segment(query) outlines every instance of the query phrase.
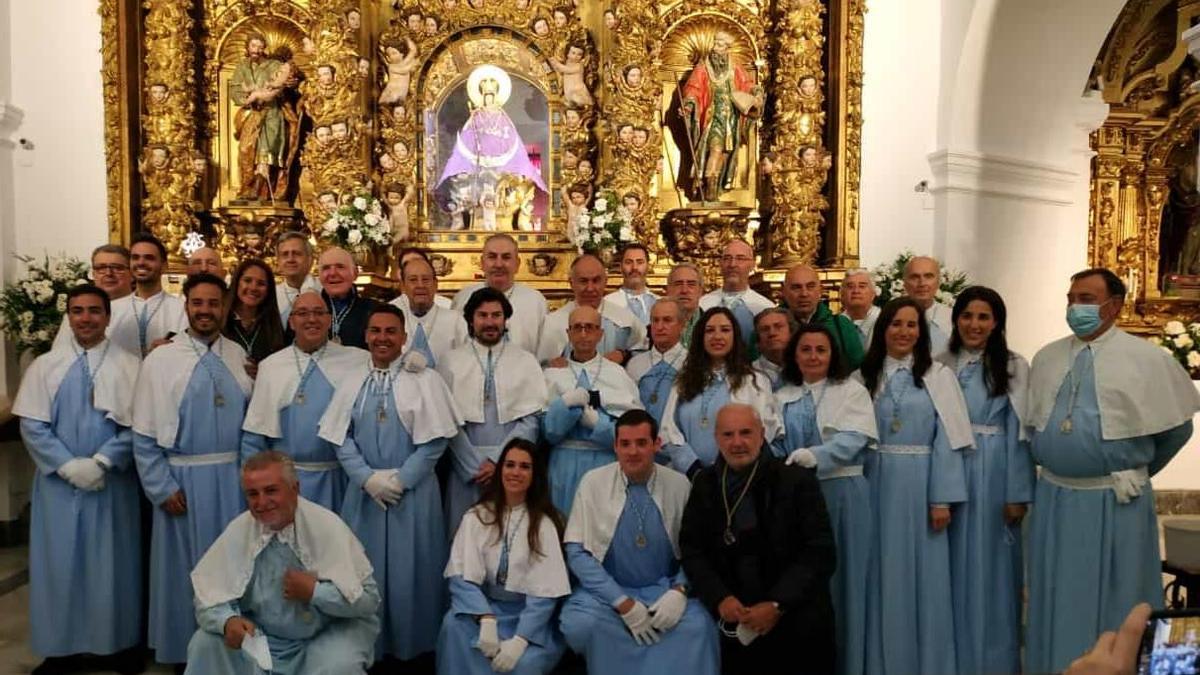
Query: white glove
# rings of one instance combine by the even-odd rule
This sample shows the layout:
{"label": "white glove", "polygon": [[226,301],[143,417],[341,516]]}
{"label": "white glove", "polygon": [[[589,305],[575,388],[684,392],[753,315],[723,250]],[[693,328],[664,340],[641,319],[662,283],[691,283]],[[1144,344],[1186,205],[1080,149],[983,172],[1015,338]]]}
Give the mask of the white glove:
{"label": "white glove", "polygon": [[386,510],[389,505],[393,505],[399,501],[404,490],[396,477],[396,470],[375,470],[365,483],[363,488],[381,508]]}
{"label": "white glove", "polygon": [[636,601],[634,605],[627,613],[619,615],[636,642],[642,645],[650,645],[658,642],[660,638],[652,624],[651,617],[647,608],[642,602]]}
{"label": "white glove", "polygon": [[784,464],[791,465],[798,465],[804,468],[815,468],[818,464],[818,460],[812,451],[807,448],[798,448],[791,452]]}
{"label": "white glove", "polygon": [[582,407],[587,405],[590,399],[588,391],[580,387],[577,387],[564,393],[561,398],[564,404],[569,407]]}
{"label": "white glove", "polygon": [[421,351],[412,350],[405,356],[403,366],[405,370],[411,373],[418,373],[424,370],[428,367],[428,360]]}
{"label": "white glove", "polygon": [[672,588],[665,592],[649,607],[649,611],[654,614],[651,624],[654,629],[664,633],[674,628],[682,618],[687,606],[687,599],[685,595],[676,589]]}
{"label": "white glove", "polygon": [[581,416],[580,421],[583,426],[589,429],[593,429],[598,423],[600,419],[599,413],[595,409],[590,406],[584,408]]}
{"label": "white glove", "polygon": [[104,480],[105,472],[103,466],[93,458],[74,458],[66,462],[58,469],[57,473],[74,487],[81,490],[92,491],[101,490],[104,486]]}
{"label": "white glove", "polygon": [[513,637],[500,643],[499,653],[492,659],[492,667],[495,672],[506,673],[513,670],[524,653],[528,644],[524,638],[518,635],[514,635]]}
{"label": "white glove", "polygon": [[482,617],[479,622],[479,637],[476,646],[486,658],[490,659],[496,656],[501,650],[501,645],[498,635],[497,620],[493,617]]}

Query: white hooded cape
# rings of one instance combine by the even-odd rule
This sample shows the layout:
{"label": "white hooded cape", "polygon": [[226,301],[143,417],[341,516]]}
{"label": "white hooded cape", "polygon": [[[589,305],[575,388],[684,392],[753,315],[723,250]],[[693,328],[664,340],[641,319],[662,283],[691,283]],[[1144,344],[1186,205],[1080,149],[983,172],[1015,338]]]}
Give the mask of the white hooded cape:
{"label": "white hooded cape", "polygon": [[[863,434],[873,442],[878,442],[878,434],[873,403],[868,392],[860,382],[848,378],[839,382],[827,379],[813,385],[813,399],[816,406],[816,420],[820,437],[826,443],[838,432],[855,432]],[[803,397],[807,390],[806,386],[788,384],[775,393],[781,412],[786,404],[796,401]]]}
{"label": "white hooded cape", "polygon": [[[512,342],[504,341],[492,348],[498,420],[502,425],[542,410],[547,400],[546,381],[535,357]],[[486,366],[488,348],[472,340],[451,352],[436,368],[451,390],[463,419],[467,422],[479,424],[485,421],[483,396],[484,376],[480,361]]]}
{"label": "white hooded cape", "polygon": [[[558,533],[550,518],[544,517],[540,520],[538,532],[541,556],[532,554],[528,542],[529,521],[523,503],[511,511],[508,521],[515,529],[510,533],[511,547],[509,551],[507,578],[502,587],[509,592],[546,598],[555,598],[568,595],[571,590]],[[490,520],[491,505],[477,504],[464,515],[451,547],[450,555],[444,574],[446,578],[461,575],[465,580],[481,586],[486,582],[495,583],[502,550],[499,527],[485,524],[482,519],[486,515]]]}
{"label": "white hooded cape", "polygon": [[544,371],[547,390],[547,399],[543,402],[547,406],[566,392],[576,388],[579,371],[586,370],[590,383],[590,389],[600,391],[602,406],[608,414],[617,417],[630,409],[643,409],[636,384],[619,364],[609,361],[599,354],[585,364],[571,360],[568,367],[548,368]]}
{"label": "white hooded cape", "polygon": [[[106,339],[88,351],[89,372],[93,375],[93,402],[96,409],[106,413],[106,417],[122,427],[132,426],[132,407],[140,359]],[[34,360],[24,375],[12,409],[14,415],[47,423],[52,423],[53,402],[68,371],[74,364],[83,349],[70,336],[63,347],[58,346]]]}
{"label": "white hooded cape", "polygon": [[[616,461],[587,472],[580,481],[564,538],[564,543],[579,543],[598,561],[603,562],[614,535],[616,526],[625,505],[628,480]],[[676,558],[680,558],[679,535],[684,509],[691,491],[691,484],[684,475],[666,466],[654,466],[654,473],[647,486],[651,496],[661,515]]]}
{"label": "white hooded cape", "polygon": [[[281,438],[283,434],[280,422],[280,412],[292,402],[297,392],[302,373],[307,370],[309,364],[320,350],[310,355],[292,345],[271,355],[260,363],[252,397],[247,410],[243,426],[244,431],[255,433],[271,438]],[[366,351],[355,347],[345,346],[328,341],[316,367],[336,390],[369,357]],[[296,369],[299,360],[299,373]]]}

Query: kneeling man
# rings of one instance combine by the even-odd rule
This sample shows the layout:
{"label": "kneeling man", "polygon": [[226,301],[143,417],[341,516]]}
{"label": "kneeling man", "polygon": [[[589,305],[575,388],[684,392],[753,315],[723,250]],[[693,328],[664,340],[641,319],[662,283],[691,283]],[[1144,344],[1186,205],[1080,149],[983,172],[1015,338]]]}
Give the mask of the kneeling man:
{"label": "kneeling man", "polygon": [[691,484],[682,474],[653,462],[661,444],[655,419],[643,410],[630,410],[616,420],[616,462],[589,471],[580,482],[564,539],[569,568],[580,583],[561,611],[561,629],[571,649],[584,656],[590,673],[686,673],[690,675],[716,675],[719,661],[716,625],[697,600],[688,598],[687,580],[679,564],[678,535]]}
{"label": "kneeling man", "polygon": [[378,609],[380,598],[368,559],[359,541],[336,514],[299,496],[299,484],[292,459],[277,451],[262,451],[244,462],[240,476],[249,509],[232,521],[192,571],[198,628],[188,648],[188,675],[276,673],[290,675],[340,675],[364,672],[374,659],[374,645],[379,629]]}

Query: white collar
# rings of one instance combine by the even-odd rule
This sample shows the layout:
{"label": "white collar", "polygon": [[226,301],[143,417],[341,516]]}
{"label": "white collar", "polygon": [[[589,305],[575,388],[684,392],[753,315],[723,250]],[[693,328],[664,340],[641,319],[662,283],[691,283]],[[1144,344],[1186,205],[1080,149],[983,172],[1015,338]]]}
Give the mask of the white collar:
{"label": "white collar", "polygon": [[907,369],[911,372],[914,360],[912,353],[901,359],[896,359],[890,356],[885,356],[884,369],[885,379],[890,378],[892,374],[901,369]]}
{"label": "white collar", "polygon": [[801,387],[805,393],[813,394],[814,400],[818,399],[825,388],[828,380],[826,378],[813,383],[809,383],[805,382]]}
{"label": "white collar", "polygon": [[157,298],[164,299],[166,294],[165,289],[160,289],[160,291],[153,295],[146,298],[143,298],[135,292],[131,293],[129,297],[131,297],[135,303],[140,302],[147,303]]}
{"label": "white collar", "polygon": [[983,350],[974,350],[963,348],[958,351],[956,362],[956,372],[960,372],[972,364],[982,360]]}
{"label": "white collar", "polygon": [[677,341],[673,346],[664,352],[660,351],[657,347],[652,347],[649,351],[649,357],[652,367],[660,362],[667,361],[670,365],[675,365],[678,357],[686,351],[683,346],[681,341]]}

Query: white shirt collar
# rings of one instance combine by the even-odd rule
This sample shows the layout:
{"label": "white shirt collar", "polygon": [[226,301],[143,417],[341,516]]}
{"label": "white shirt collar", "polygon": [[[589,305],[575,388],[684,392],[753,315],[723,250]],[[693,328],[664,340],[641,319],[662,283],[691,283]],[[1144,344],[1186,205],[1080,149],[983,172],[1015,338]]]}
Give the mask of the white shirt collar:
{"label": "white shirt collar", "polygon": [[827,383],[828,379],[823,379],[813,383],[809,383],[805,382],[802,386],[804,392],[812,395],[815,400],[819,398]]}
{"label": "white shirt collar", "polygon": [[967,367],[974,363],[981,361],[983,353],[982,350],[974,350],[963,348],[957,353],[956,366],[956,371],[960,372]]}
{"label": "white shirt collar", "polygon": [[890,378],[892,374],[901,369],[907,369],[911,371],[913,364],[913,355],[911,354],[901,359],[896,359],[890,356],[885,357],[884,370],[885,379]]}
{"label": "white shirt collar", "polygon": [[675,361],[685,350],[681,342],[678,342],[665,352],[659,351],[657,347],[653,347],[649,350],[651,367],[652,367],[663,361],[673,364]]}

